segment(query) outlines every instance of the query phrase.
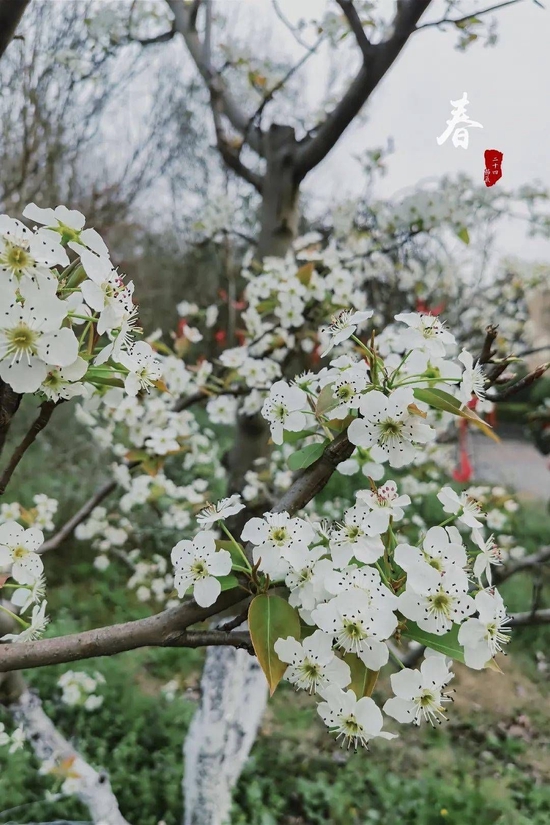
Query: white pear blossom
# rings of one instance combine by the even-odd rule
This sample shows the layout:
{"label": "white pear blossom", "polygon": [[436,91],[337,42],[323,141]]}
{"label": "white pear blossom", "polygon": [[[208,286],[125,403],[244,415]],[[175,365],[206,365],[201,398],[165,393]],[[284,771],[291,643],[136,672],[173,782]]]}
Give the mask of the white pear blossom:
{"label": "white pear blossom", "polygon": [[485,574],[488,584],[492,585],[492,574],[491,565],[497,566],[502,564],[502,553],[492,533],[486,540],[480,531],[474,528],[472,531],[472,539],[478,547],[480,552],[475,559],[473,568],[473,572],[479,582],[483,574]]}
{"label": "white pear blossom", "polygon": [[202,525],[209,524],[223,520],[245,509],[245,505],[242,502],[240,495],[236,494],[222,499],[215,504],[208,504],[197,516],[197,522]]}
{"label": "white pear blossom", "polygon": [[125,391],[131,396],[136,396],[140,390],[149,390],[160,378],[162,370],[160,361],[155,356],[155,352],[149,344],[142,341],[133,344],[127,352],[121,352],[118,358],[120,364],[128,369],[129,371],[124,380]]}
{"label": "white pear blossom", "polygon": [[399,495],[397,491],[397,486],[396,482],[392,480],[388,480],[382,485],[374,490],[361,490],[356,493],[356,498],[359,505],[363,506],[376,513],[379,519],[378,524],[381,533],[387,531],[391,518],[394,522],[399,521],[403,518],[404,512],[402,508],[411,504],[411,500],[409,495]]}
{"label": "white pear blossom", "polygon": [[421,313],[409,312],[396,315],[395,320],[406,324],[408,329],[399,332],[399,340],[403,350],[421,350],[436,358],[443,358],[446,353],[446,347],[451,346],[456,342],[454,336],[444,328],[443,324],[438,317]]}
{"label": "white pear blossom", "polygon": [[328,345],[322,353],[321,357],[325,357],[334,347],[351,337],[355,333],[356,329],[374,314],[372,310],[364,311],[360,311],[344,310],[332,318],[332,323],[326,331],[330,336],[330,341]]}
{"label": "white pear blossom", "polygon": [[464,648],[464,659],[467,666],[476,669],[483,669],[497,653],[502,651],[504,645],[509,642],[510,627],[505,627],[508,619],[503,601],[500,594],[496,589],[492,591],[481,591],[475,597],[475,607],[478,613],[477,618],[470,618],[459,628],[458,641]]}
{"label": "white pear blossom", "polygon": [[19,584],[33,584],[42,573],[44,567],[40,555],[36,552],[44,542],[44,536],[41,530],[34,528],[26,529],[16,522],[12,521],[0,525],[0,567],[11,566],[11,575]]}
{"label": "white pear blossom", "polygon": [[43,600],[45,596],[46,586],[45,579],[40,574],[31,585],[29,582],[28,586],[21,587],[14,590],[10,597],[11,603],[20,609],[21,614],[25,613],[30,606]]}
{"label": "white pear blossom", "polygon": [[453,623],[460,623],[475,611],[475,604],[473,599],[461,588],[462,582],[456,583],[453,572],[442,575],[437,585],[427,584],[415,591],[408,582],[406,588],[399,596],[399,608],[405,616],[418,624],[422,629],[437,635],[443,635],[452,629]]}
{"label": "white pear blossom", "polygon": [[482,365],[478,364],[474,366],[474,361],[473,357],[467,350],[463,349],[458,358],[464,366],[464,370],[461,377],[460,390],[460,397],[464,405],[469,403],[473,395],[482,400],[485,398],[485,375]]}
{"label": "white pear blossom", "polygon": [[[100,335],[105,332],[119,327],[132,311],[132,294],[133,286],[124,284],[122,278],[112,266],[110,260],[106,257],[100,256],[77,245],[77,251],[80,256],[82,265],[88,277],[80,286],[83,297],[90,308],[100,313],[97,330]],[[74,249],[74,243],[68,244]]]}
{"label": "white pear blossom", "polygon": [[285,678],[293,684],[312,693],[316,693],[318,689],[333,684],[341,688],[347,687],[351,680],[351,674],[349,666],[335,655],[332,646],[332,638],[321,630],[317,630],[301,642],[292,637],[280,638],[274,643],[274,650],[280,660],[290,665],[285,672]]}
{"label": "white pear blossom", "polygon": [[241,535],[242,541],[249,541],[255,546],[253,554],[254,562],[258,563],[261,559],[261,569],[273,577],[284,577],[288,571],[288,562],[284,555],[296,544],[307,546],[315,537],[315,531],[309,523],[299,518],[291,518],[287,512],[265,514],[264,518],[252,518],[244,526]]}
{"label": "white pear blossom", "polygon": [[225,550],[216,550],[216,534],[211,531],[200,531],[193,540],[182,540],[175,545],[171,552],[171,559],[175,569],[174,576],[174,584],[180,599],[184,596],[189,587],[193,586],[193,595],[197,603],[204,608],[214,604],[221,591],[221,585],[216,577],[229,575],[232,565],[230,553]]}
{"label": "white pear blossom", "polygon": [[[41,208],[32,202],[23,210],[23,216],[58,233],[65,242],[71,241],[83,246],[99,255],[109,256],[108,249],[105,243],[97,231],[92,229],[83,229],[85,222],[85,216],[77,210],[70,210],[62,205],[53,208]],[[79,252],[78,247],[75,251]]]}
{"label": "white pear blossom", "polygon": [[398,544],[394,552],[395,561],[407,572],[407,582],[413,589],[420,590],[425,586],[437,587],[444,575],[450,578],[466,592],[468,587],[468,578],[465,569],[467,561],[467,555],[459,532],[456,528],[436,526],[429,529],[422,543],[422,549],[406,544]]}
{"label": "white pear blossom", "polygon": [[284,430],[298,432],[306,429],[308,420],[306,414],[308,407],[307,394],[296,386],[290,386],[284,381],[277,381],[272,386],[268,397],[265,401],[262,410],[262,415],[270,424],[272,440],[276,444],[283,444]]}
{"label": "white pear blossom", "polygon": [[388,699],[382,707],[385,713],[402,723],[412,723],[419,725],[421,721],[427,721],[431,724],[446,719],[444,712],[444,705],[452,700],[443,690],[453,676],[449,669],[444,656],[435,654],[425,658],[419,670],[406,668],[391,676],[390,681],[395,697]]}
{"label": "white pear blossom", "polygon": [[435,430],[425,423],[416,415],[409,413],[408,406],[414,403],[413,391],[409,388],[398,388],[388,397],[378,390],[370,392],[363,396],[359,407],[362,417],[352,421],[348,429],[348,437],[351,443],[361,447],[370,448],[372,459],[382,462],[389,461],[391,467],[399,468],[412,462],[420,445],[434,440],[436,435]]}
{"label": "white pear blossom", "polygon": [[17,393],[34,393],[46,379],[50,366],[66,367],[74,363],[78,355],[78,341],[72,330],[66,327],[60,327],[67,310],[64,304],[53,295],[45,294],[38,300],[26,299],[24,307],[16,302],[0,310],[0,378],[11,386]]}
{"label": "white pear blossom", "polygon": [[81,395],[86,395],[88,390],[85,384],[79,381],[84,376],[88,368],[88,361],[78,356],[73,363],[66,366],[53,369],[50,369],[45,379],[40,386],[40,391],[49,399],[56,402],[62,399],[66,400]]}
{"label": "white pear blossom", "polygon": [[368,514],[363,510],[357,507],[353,507],[346,511],[344,523],[339,525],[330,533],[330,548],[333,561],[337,567],[345,567],[353,556],[360,561],[370,564],[375,562],[383,555],[384,547],[380,534],[379,526],[376,518],[370,519]]}
{"label": "white pear blossom", "polygon": [[485,517],[482,512],[480,503],[466,492],[462,492],[460,496],[450,487],[446,486],[436,495],[443,506],[444,511],[447,513],[456,514],[459,521],[471,528],[481,529],[483,525],[479,519]]}
{"label": "white pear blossom", "polygon": [[391,734],[382,730],[383,722],[382,713],[372,698],[368,697],[363,697],[358,700],[353,690],[342,691],[338,686],[330,686],[324,690],[323,694],[326,701],[319,704],[317,710],[326,726],[336,733],[336,739],[343,738],[343,744],[353,745],[355,749],[359,745],[366,746],[369,740],[376,737],[388,739],[395,738],[395,734]]}
{"label": "white pear blossom", "polygon": [[49,622],[49,618],[45,614],[47,602],[43,601],[39,604],[34,605],[32,612],[30,625],[19,633],[8,633],[1,637],[0,641],[22,642],[33,641],[39,638],[42,634]]}
{"label": "white pear blossom", "polygon": [[285,559],[288,563],[288,571],[285,576],[285,583],[290,590],[289,602],[292,606],[300,608],[304,611],[311,611],[321,602],[330,597],[326,587],[327,576],[333,571],[332,561],[324,557],[325,549],[321,544],[310,549],[305,544],[295,544],[285,552]]}
{"label": "white pear blossom", "polygon": [[383,641],[391,636],[397,626],[397,617],[391,609],[384,610],[371,604],[366,594],[357,589],[348,593],[342,593],[326,603],[318,605],[312,612],[312,618],[316,625],[336,639],[336,644],[348,652],[355,652],[361,656],[370,669],[379,670],[388,660],[388,650]]}
{"label": "white pear blossom", "polygon": [[47,287],[49,283],[53,284],[55,292],[56,280],[49,269],[58,265],[66,266],[70,263],[67,254],[61,244],[61,238],[57,236],[51,237],[45,231],[34,233],[18,220],[11,218],[6,215],[0,215],[0,274],[6,274],[13,286],[22,289],[24,294],[28,285]]}

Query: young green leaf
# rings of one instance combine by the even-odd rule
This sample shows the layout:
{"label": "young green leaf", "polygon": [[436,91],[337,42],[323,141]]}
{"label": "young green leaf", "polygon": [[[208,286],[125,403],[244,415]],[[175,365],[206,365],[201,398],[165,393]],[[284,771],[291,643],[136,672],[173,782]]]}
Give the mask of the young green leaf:
{"label": "young green leaf", "polygon": [[458,238],[463,241],[464,244],[469,245],[470,241],[469,233],[467,228],[463,226],[457,233]]}
{"label": "young green leaf", "polygon": [[350,684],[346,689],[352,689],[358,699],[367,696],[371,696],[378,677],[378,671],[373,671],[369,670],[356,654],[347,652],[342,659],[347,663],[350,668],[352,680]]}
{"label": "young green leaf", "polygon": [[291,470],[295,471],[306,468],[319,459],[323,453],[327,442],[323,440],[323,442],[311,444],[297,451],[290,456],[288,460],[288,465]]}
{"label": "young green leaf", "polygon": [[260,594],[253,599],[250,605],[248,616],[249,630],[255,653],[267,679],[271,696],[289,665],[280,661],[275,652],[274,645],[277,639],[291,636],[299,640],[301,632],[300,619],[296,610],[290,606],[286,600],[276,595]]}
{"label": "young green leaf", "polygon": [[449,632],[442,636],[432,634],[422,629],[415,623],[411,621],[407,621],[407,627],[402,631],[402,635],[458,661],[464,662],[463,648],[458,642],[458,636],[459,626],[455,624]]}
{"label": "young green leaf", "polygon": [[414,396],[420,401],[426,403],[433,408],[448,412],[459,417],[466,419],[481,430],[486,435],[498,443],[500,440],[488,423],[479,417],[474,411],[467,407],[463,407],[460,400],[442,390],[435,388],[414,388]]}

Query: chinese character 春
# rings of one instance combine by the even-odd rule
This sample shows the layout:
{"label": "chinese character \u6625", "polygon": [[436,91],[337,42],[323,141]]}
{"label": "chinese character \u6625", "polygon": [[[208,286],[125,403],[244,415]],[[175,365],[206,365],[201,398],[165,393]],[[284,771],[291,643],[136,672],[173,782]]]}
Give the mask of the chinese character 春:
{"label": "chinese character \u6625", "polygon": [[[469,103],[466,91],[464,92],[462,98],[456,101],[450,101],[453,107],[451,119],[446,121],[447,127],[443,134],[437,137],[437,144],[442,145],[452,133],[452,142],[455,147],[467,148],[469,139],[468,127],[473,127],[484,128],[481,124],[470,119],[466,113],[466,107]],[[461,123],[466,125],[454,128]]]}

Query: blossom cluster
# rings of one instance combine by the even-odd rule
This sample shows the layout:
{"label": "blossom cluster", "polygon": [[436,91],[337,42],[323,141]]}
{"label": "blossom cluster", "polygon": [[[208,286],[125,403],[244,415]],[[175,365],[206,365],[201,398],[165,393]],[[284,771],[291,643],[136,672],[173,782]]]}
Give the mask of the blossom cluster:
{"label": "blossom cluster", "polygon": [[159,378],[160,370],[151,347],[144,342],[136,342],[137,309],[134,305],[132,281],[125,285],[123,277],[112,264],[107,247],[99,234],[93,228],[85,228],[85,218],[81,213],[62,206],[45,209],[31,204],[23,210],[23,216],[38,225],[32,230],[19,220],[2,215],[0,219],[0,377],[18,393],[39,393],[54,403],[88,393],[92,387],[110,383],[123,385],[129,396],[151,386]]}
{"label": "blossom cluster", "polygon": [[72,707],[80,706],[89,711],[94,711],[102,705],[104,697],[96,693],[99,686],[106,682],[102,674],[97,672],[92,675],[83,671],[76,671],[68,670],[59,677],[57,684],[62,689],[61,700],[65,705]]}

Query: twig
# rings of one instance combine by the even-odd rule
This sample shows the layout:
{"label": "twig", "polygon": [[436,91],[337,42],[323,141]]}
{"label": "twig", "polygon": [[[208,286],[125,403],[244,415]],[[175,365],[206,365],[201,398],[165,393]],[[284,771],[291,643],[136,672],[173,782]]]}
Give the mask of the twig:
{"label": "twig", "polygon": [[536,568],[545,563],[550,561],[550,545],[543,548],[536,554],[529,555],[510,566],[500,566],[495,568],[493,572],[493,580],[495,584],[500,584],[518,573],[532,568]]}
{"label": "twig", "polygon": [[522,0],[506,0],[506,1],[487,8],[480,11],[471,13],[460,18],[442,18],[436,21],[428,22],[416,27],[416,32],[426,28],[452,24],[458,25],[471,19],[478,18],[491,12],[512,5],[522,2]]}
{"label": "twig", "polygon": [[[40,553],[55,549],[73,533],[76,528],[88,517],[95,507],[99,505],[109,494],[115,490],[118,485],[117,480],[111,479],[100,486],[96,491],[74,515],[49,539],[40,548]],[[129,471],[139,465],[140,461],[133,461],[127,465]]]}
{"label": "twig", "polygon": [[530,611],[522,613],[512,614],[507,622],[508,626],[512,627],[536,625],[546,624],[550,624],[550,609],[544,609],[534,612]]}
{"label": "twig", "polygon": [[498,333],[498,325],[489,325],[486,329],[486,335],[480,356],[477,362],[481,365],[487,364],[490,360],[494,353],[492,350],[493,345]]}
{"label": "twig", "polygon": [[59,402],[47,401],[42,403],[39,414],[23,439],[14,451],[0,479],[0,496],[3,495],[11,478],[13,473],[27,450],[35,440],[39,433],[45,428],[49,421],[55,408]]}
{"label": "twig", "polygon": [[292,35],[298,44],[309,51],[313,48],[305,41],[300,36],[295,28],[281,10],[277,0],[272,0],[272,5],[277,16]]}
{"label": "twig", "polygon": [[547,362],[534,370],[530,373],[495,396],[488,396],[488,399],[494,402],[497,402],[505,400],[515,395],[524,389],[530,386],[544,374],[550,367],[550,362]]}
{"label": "twig", "polygon": [[236,629],[246,622],[248,614],[248,603],[245,609],[232,619],[224,623],[217,626],[216,629],[217,630],[228,632]]}

